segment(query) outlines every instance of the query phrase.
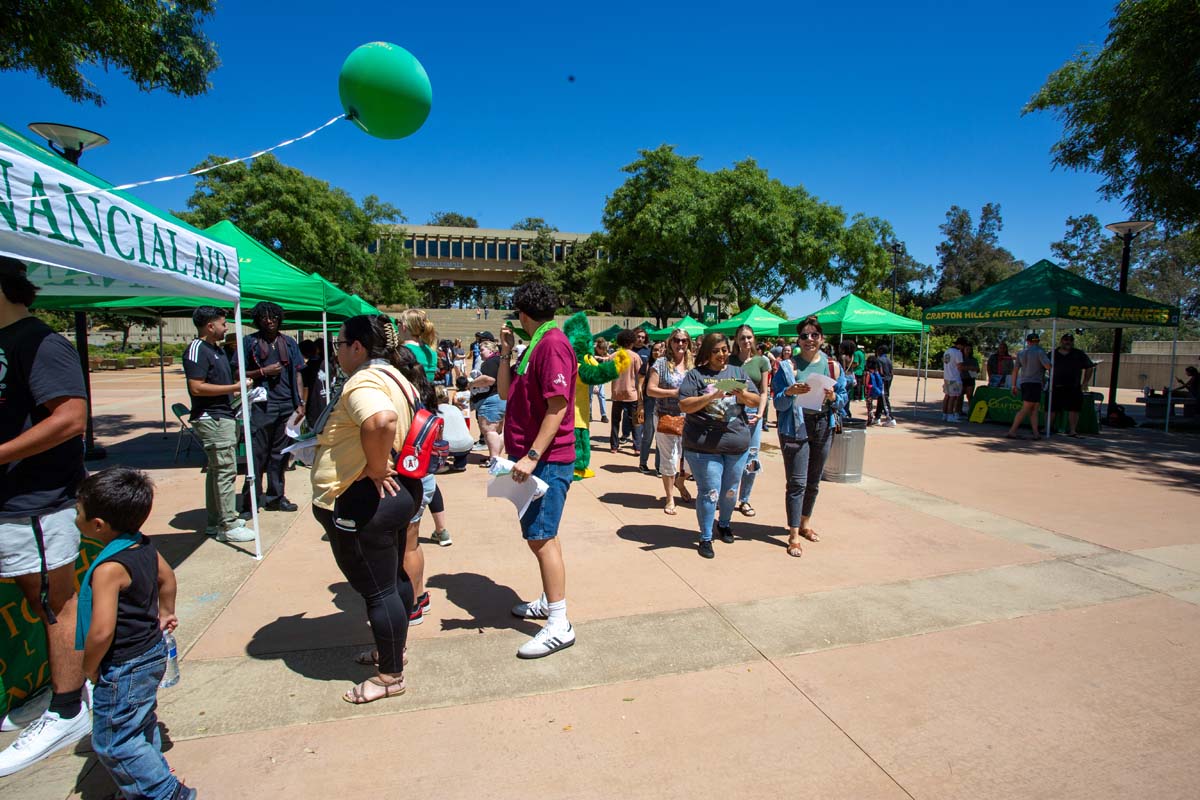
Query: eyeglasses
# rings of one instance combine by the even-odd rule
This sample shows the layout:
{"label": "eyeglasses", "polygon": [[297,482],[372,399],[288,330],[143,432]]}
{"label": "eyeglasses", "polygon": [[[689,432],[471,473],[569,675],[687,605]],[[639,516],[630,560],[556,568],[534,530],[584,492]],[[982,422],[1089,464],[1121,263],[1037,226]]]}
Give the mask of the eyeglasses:
{"label": "eyeglasses", "polygon": [[798,339],[807,341],[808,340],[816,340],[821,338],[823,334],[816,332],[812,332],[808,333],[798,333]]}
{"label": "eyeglasses", "polygon": [[685,345],[689,344],[690,339],[682,338],[671,338],[672,343],[681,344],[685,344]]}

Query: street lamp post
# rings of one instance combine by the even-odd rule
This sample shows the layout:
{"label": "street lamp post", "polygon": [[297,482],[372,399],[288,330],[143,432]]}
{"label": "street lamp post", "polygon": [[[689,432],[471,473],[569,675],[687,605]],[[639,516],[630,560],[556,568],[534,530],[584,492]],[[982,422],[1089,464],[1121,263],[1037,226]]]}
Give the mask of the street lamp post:
{"label": "street lamp post", "polygon": [[[892,280],[892,305],[891,309],[892,313],[896,313],[898,264],[905,251],[905,246],[903,242],[896,241],[891,246],[893,267]],[[889,356],[895,360],[894,336],[894,332],[890,338]]]}
{"label": "street lamp post", "polygon": [[[1130,220],[1106,225],[1106,229],[1116,233],[1123,243],[1118,291],[1126,294],[1132,241],[1138,234],[1154,226],[1154,222]],[[1110,377],[1108,397],[1108,409],[1110,414],[1115,404],[1118,384],[1118,376],[1123,334],[1123,328],[1114,328],[1113,350],[1110,371]]]}

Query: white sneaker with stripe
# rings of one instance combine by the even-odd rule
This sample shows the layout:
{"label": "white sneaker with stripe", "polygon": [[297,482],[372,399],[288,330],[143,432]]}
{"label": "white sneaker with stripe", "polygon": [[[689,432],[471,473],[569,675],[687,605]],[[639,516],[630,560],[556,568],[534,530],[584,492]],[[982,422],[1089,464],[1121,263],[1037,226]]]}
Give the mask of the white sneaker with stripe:
{"label": "white sneaker with stripe", "polygon": [[530,640],[520,647],[517,653],[518,658],[527,659],[534,659],[544,657],[573,645],[576,637],[572,626],[568,623],[565,628],[545,626],[534,636]]}

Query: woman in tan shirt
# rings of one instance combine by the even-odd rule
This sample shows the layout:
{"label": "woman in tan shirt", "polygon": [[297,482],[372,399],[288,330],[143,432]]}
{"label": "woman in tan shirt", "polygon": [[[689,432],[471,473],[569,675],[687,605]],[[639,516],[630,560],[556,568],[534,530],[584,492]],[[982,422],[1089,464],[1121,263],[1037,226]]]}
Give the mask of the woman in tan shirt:
{"label": "woman in tan shirt", "polygon": [[398,477],[393,470],[393,450],[399,451],[413,420],[416,392],[400,368],[413,366],[414,358],[400,347],[400,338],[388,317],[364,315],[345,320],[336,343],[339,364],[349,376],[339,395],[317,423],[318,447],[312,474],[314,516],[327,533],[335,560],[352,587],[364,597],[376,648],[361,655],[359,662],[378,665],[378,675],[358,684],[342,697],[349,703],[360,704],[401,694],[405,691],[403,671],[409,620],[414,601],[413,587],[402,566],[407,526],[421,500],[421,482]]}

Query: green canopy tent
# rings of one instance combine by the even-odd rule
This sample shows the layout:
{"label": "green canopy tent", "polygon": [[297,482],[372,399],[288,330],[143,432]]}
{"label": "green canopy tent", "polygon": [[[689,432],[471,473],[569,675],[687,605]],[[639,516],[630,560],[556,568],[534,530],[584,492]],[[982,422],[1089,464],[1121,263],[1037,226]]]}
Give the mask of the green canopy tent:
{"label": "green canopy tent", "polygon": [[899,315],[868,302],[853,294],[849,294],[810,315],[779,324],[777,333],[781,335],[792,335],[796,333],[798,324],[809,316],[817,317],[826,335],[855,336],[919,333],[927,329],[920,321]]}
{"label": "green canopy tent", "polygon": [[593,341],[603,338],[610,341],[614,340],[617,334],[623,330],[622,326],[614,324],[608,328],[593,335]]}
{"label": "green canopy tent", "polygon": [[724,321],[707,327],[705,333],[722,333],[731,337],[741,325],[749,325],[756,337],[776,335],[781,323],[785,323],[784,319],[770,312],[758,305],[753,305],[734,316]]}
{"label": "green canopy tent", "polygon": [[[973,293],[925,310],[924,321],[932,325],[1006,327],[1051,328],[1051,338],[1056,349],[1059,327],[1121,327],[1138,326],[1175,327],[1177,331],[1172,348],[1172,374],[1174,369],[1180,310],[1158,302],[1119,292],[1084,278],[1059,267],[1047,260],[1042,260],[1009,278]],[[1047,434],[1050,429],[1053,406],[1047,408]],[[1051,350],[1051,380],[1052,384],[1054,354]],[[1168,412],[1166,426],[1169,431],[1170,416]]]}
{"label": "green canopy tent", "polygon": [[678,329],[682,329],[689,333],[693,338],[699,337],[705,333],[706,327],[701,323],[690,316],[686,316],[676,323],[668,325],[655,331],[649,333],[649,338],[653,341],[666,341],[674,331]]}
{"label": "green canopy tent", "polygon": [[645,331],[648,335],[658,330],[658,328],[652,323],[648,321],[644,321],[637,326],[636,326],[634,330],[641,330]]}

